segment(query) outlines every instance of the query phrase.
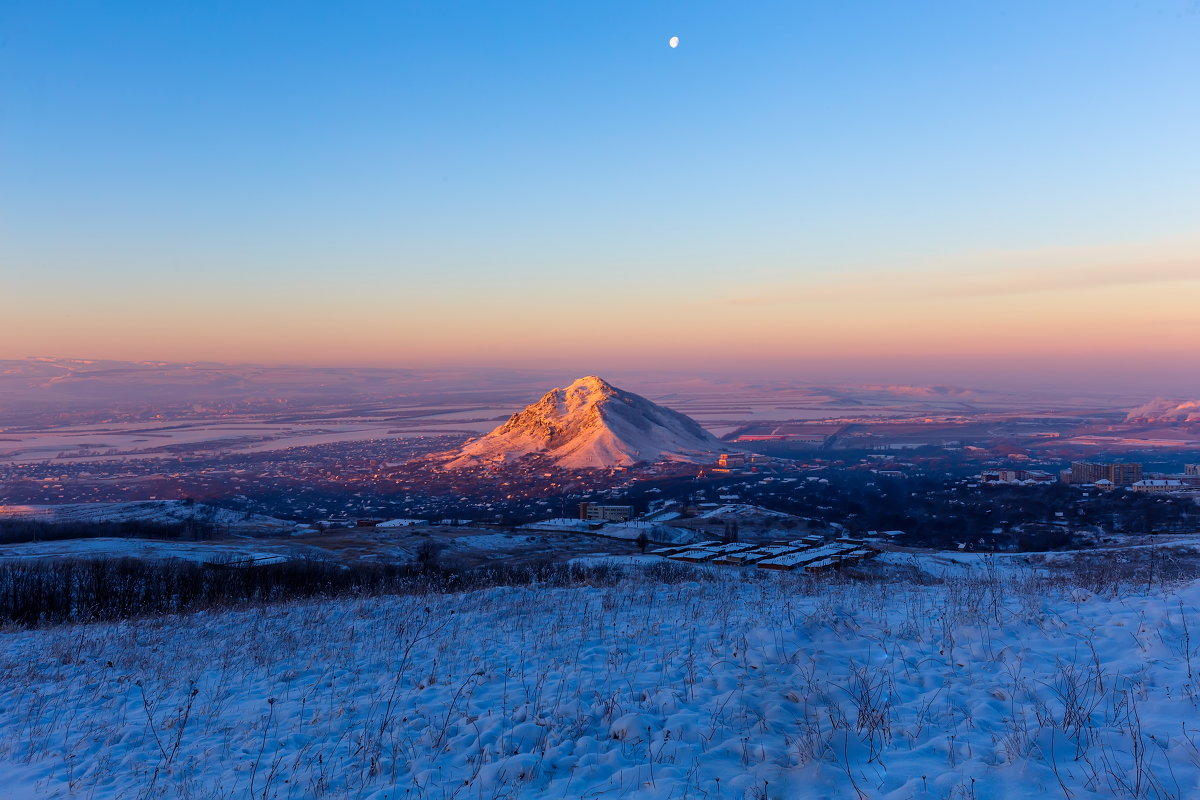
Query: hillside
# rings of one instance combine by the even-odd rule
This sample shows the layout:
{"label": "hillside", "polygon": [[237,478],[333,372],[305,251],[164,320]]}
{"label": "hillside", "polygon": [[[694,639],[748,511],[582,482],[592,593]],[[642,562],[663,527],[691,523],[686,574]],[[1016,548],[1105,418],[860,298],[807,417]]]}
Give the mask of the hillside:
{"label": "hillside", "polygon": [[210,525],[223,530],[253,533],[278,533],[292,530],[296,527],[295,523],[264,515],[239,512],[210,505],[179,500],[146,500],[148,501],[81,503],[51,505],[0,505],[0,520],[32,520],[55,523],[142,522],[172,525],[193,521]]}
{"label": "hillside", "polygon": [[[469,593],[303,602],[244,610],[6,632],[0,643],[0,768],[9,797],[118,797],[151,795],[205,797],[462,797],[791,798],[1188,797],[1200,782],[1194,727],[1196,643],[1186,624],[1200,603],[1200,584],[1168,589],[1062,569],[1054,576],[990,569],[960,579],[862,582],[690,571],[691,583],[672,584],[635,572],[597,586],[498,588]],[[1106,583],[1112,594],[1096,596],[1084,584]]]}

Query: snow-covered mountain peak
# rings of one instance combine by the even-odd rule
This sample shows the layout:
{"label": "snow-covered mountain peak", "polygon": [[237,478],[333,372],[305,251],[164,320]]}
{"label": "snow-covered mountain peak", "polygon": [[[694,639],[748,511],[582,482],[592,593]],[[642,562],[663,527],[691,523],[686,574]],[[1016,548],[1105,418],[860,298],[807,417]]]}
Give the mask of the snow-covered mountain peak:
{"label": "snow-covered mountain peak", "polygon": [[613,395],[619,393],[619,390],[611,384],[598,376],[586,376],[578,379],[571,383],[566,389],[567,393],[576,393],[594,395]]}
{"label": "snow-covered mountain peak", "polygon": [[533,454],[545,455],[561,466],[599,468],[665,460],[694,461],[708,460],[724,448],[723,444],[689,417],[614,386],[598,376],[585,376],[565,387],[552,390],[487,435],[469,443],[456,453],[449,454],[448,468],[455,468],[509,461]]}

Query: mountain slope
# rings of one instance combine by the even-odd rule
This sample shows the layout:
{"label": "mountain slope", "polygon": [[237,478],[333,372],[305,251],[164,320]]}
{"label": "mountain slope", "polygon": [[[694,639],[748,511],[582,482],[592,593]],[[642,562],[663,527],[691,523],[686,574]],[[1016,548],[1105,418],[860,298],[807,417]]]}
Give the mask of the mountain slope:
{"label": "mountain slope", "polygon": [[728,447],[686,415],[658,405],[640,396],[617,388],[596,376],[587,376],[564,388],[554,389],[485,436],[469,443],[456,453],[449,454],[446,467],[452,469],[489,463],[506,462],[531,454],[544,454],[560,466],[578,468],[601,468],[667,460],[692,462],[709,459]]}

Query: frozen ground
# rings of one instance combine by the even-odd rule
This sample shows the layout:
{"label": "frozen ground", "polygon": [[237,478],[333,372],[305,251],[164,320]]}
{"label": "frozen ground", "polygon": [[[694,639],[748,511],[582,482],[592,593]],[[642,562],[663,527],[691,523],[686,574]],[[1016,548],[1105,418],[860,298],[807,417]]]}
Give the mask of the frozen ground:
{"label": "frozen ground", "polygon": [[509,533],[477,528],[415,525],[390,528],[354,528],[304,532],[288,537],[230,537],[194,541],[104,537],[0,544],[0,562],[34,559],[103,558],[182,559],[203,562],[311,558],[351,563],[365,561],[399,564],[414,562],[422,545],[431,545],[439,554],[439,561],[452,568],[469,568],[501,561],[510,566],[544,563],[564,563],[576,557],[595,554],[599,550],[616,557],[638,550],[634,542],[569,532],[522,531]]}
{"label": "frozen ground", "polygon": [[179,500],[148,500],[144,501],[79,503],[48,505],[0,505],[0,519],[33,520],[56,523],[101,522],[146,522],[162,524],[176,524],[192,521],[213,525],[223,529],[262,533],[283,533],[296,529],[296,523],[264,515],[235,511],[210,505]]}
{"label": "frozen ground", "polygon": [[782,512],[772,511],[761,506],[739,503],[731,503],[709,510],[698,515],[698,518],[706,519],[742,516],[786,518],[792,516]]}
{"label": "frozen ground", "polygon": [[704,579],[670,585],[634,569],[607,587],[505,588],[455,595],[356,599],[0,634],[0,769],[6,797],[365,798],[836,798],[1195,797],[1200,790],[1200,706],[1196,693],[1198,584],[1115,583],[1112,575],[1064,569],[1047,579],[1015,567],[935,581],[817,579],[729,569],[688,572]]}
{"label": "frozen ground", "polygon": [[16,543],[0,545],[0,562],[35,559],[100,558],[180,559],[204,563],[253,560],[261,564],[268,560],[284,560],[295,553],[285,549],[262,546],[254,542],[201,542],[99,537],[97,538]]}
{"label": "frozen ground", "polygon": [[606,525],[598,531],[599,535],[612,538],[635,540],[644,533],[651,542],[667,544],[685,544],[697,541],[702,537],[687,529],[652,523],[632,521],[627,523],[611,523]]}
{"label": "frozen ground", "polygon": [[614,522],[603,523],[601,527],[596,527],[596,523],[570,518],[554,518],[519,526],[521,530],[542,531],[572,531],[616,539],[635,540],[644,533],[649,540],[658,543],[687,543],[698,540],[697,535],[690,530],[661,524],[657,522],[633,521],[621,523]]}
{"label": "frozen ground", "polygon": [[1160,534],[1151,536],[1121,536],[1114,542],[1083,550],[1040,552],[1002,552],[992,553],[918,550],[909,548],[889,547],[874,558],[875,563],[907,568],[937,577],[981,575],[995,570],[1034,572],[1049,577],[1080,559],[1106,563],[1126,569],[1144,569],[1155,563],[1175,574],[1194,574],[1200,571],[1200,534]]}
{"label": "frozen ground", "polygon": [[552,518],[520,525],[519,528],[524,530],[547,531],[574,531],[586,533],[592,531],[592,522],[575,518]]}

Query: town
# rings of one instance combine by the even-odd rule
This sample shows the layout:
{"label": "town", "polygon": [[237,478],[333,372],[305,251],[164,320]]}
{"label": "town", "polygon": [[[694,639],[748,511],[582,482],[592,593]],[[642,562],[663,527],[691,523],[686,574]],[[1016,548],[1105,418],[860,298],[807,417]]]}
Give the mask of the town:
{"label": "town", "polygon": [[732,503],[750,504],[832,527],[858,537],[888,532],[888,540],[920,546],[984,549],[1030,549],[1083,546],[1122,532],[1175,533],[1200,530],[1200,465],[1160,461],[1158,470],[1133,461],[1036,462],[1019,453],[964,447],[925,447],[903,452],[839,452],[792,459],[731,451],[707,464],[666,463],[628,468],[564,469],[534,455],[501,469],[490,465],[448,472],[421,458],[462,441],[448,436],[344,443],[233,456],[0,464],[0,508],[18,506],[185,499],[278,518],[318,528],[369,526],[397,518],[512,526],[571,516],[581,502],[628,505],[639,515],[672,509],[685,516]]}

